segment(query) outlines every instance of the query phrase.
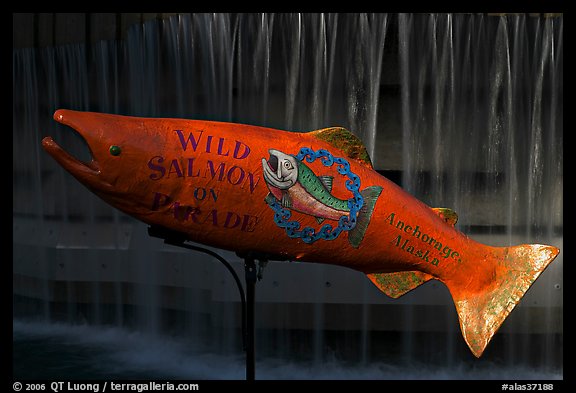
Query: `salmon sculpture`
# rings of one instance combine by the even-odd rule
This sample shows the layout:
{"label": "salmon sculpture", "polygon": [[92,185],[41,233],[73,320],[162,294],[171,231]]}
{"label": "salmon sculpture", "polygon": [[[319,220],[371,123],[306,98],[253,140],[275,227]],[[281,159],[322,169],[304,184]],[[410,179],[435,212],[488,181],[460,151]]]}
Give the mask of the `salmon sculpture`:
{"label": "salmon sculpture", "polygon": [[358,138],[343,128],[330,128],[301,133],[223,122],[128,117],[106,114],[59,110],[54,113],[55,120],[76,130],[87,141],[92,157],[91,162],[82,162],[67,153],[50,136],[43,139],[42,146],[55,160],[82,183],[109,204],[148,224],[184,233],[191,241],[240,253],[259,252],[276,259],[339,265],[363,272],[386,295],[397,298],[431,279],[439,280],[447,286],[454,300],[463,336],[474,355],[480,357],[494,334],[531,285],[560,251],[555,247],[537,244],[497,247],[480,244],[454,228],[457,215],[449,209],[430,208],[375,171],[366,150]]}

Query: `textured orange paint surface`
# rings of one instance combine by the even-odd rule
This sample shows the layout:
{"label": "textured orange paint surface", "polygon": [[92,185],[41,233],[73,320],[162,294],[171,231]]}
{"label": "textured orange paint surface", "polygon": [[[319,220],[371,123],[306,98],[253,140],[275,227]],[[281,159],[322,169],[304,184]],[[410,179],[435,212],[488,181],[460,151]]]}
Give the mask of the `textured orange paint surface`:
{"label": "textured orange paint surface", "polygon": [[[365,150],[353,135],[342,129],[330,129],[305,133],[297,133],[239,124],[193,120],[138,118],[94,113],[59,110],[54,115],[55,120],[73,128],[85,139],[92,153],[92,162],[82,163],[64,151],[48,136],[42,142],[45,150],[83,184],[111,205],[147,223],[186,233],[191,241],[239,252],[261,252],[283,259],[340,265],[363,272],[385,293],[396,298],[430,279],[440,280],[448,287],[454,299],[464,337],[474,354],[480,356],[495,332],[532,283],[560,251],[555,247],[543,245],[522,245],[511,247],[493,247],[477,243],[453,227],[456,218],[451,211],[433,210],[372,169]],[[332,218],[320,216],[330,203],[341,204],[355,195],[346,186],[347,177],[338,172],[336,165],[324,165],[320,159],[310,162],[293,158],[304,147],[316,152],[322,149],[349,162],[352,173],[358,176],[365,205],[358,215],[357,227],[341,233],[332,240],[322,238],[308,244],[301,238],[292,238],[274,219],[275,212],[268,202],[273,201],[291,212],[290,220],[317,232],[328,223],[335,228],[339,223]],[[315,217],[296,209],[303,194],[306,201],[320,204]],[[284,191],[282,184],[292,187],[299,192]],[[312,175],[305,179],[301,175],[305,170]]]}

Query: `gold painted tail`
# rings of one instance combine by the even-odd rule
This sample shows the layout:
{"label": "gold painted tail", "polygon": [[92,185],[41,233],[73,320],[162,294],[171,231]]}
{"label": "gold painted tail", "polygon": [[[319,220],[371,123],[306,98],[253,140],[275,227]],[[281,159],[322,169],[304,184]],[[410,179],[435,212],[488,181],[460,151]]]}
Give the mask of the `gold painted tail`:
{"label": "gold painted tail", "polygon": [[[472,292],[453,282],[446,283],[454,300],[462,333],[467,344],[476,357],[480,357],[493,336],[536,279],[555,258],[559,252],[558,248],[552,246],[536,245],[522,245],[504,248],[504,259],[497,261],[496,275],[487,287],[482,290]],[[384,273],[367,274],[368,278],[383,292],[392,298],[397,298],[428,281],[435,278],[427,273],[415,271]]]}
{"label": "gold painted tail", "polygon": [[[467,344],[476,357],[480,357],[493,336],[513,309],[520,301],[526,292],[537,278],[559,253],[559,249],[552,246],[533,244],[535,245],[521,245],[506,248],[504,260],[497,261],[500,265],[494,280],[485,290],[471,294],[467,292],[448,287],[453,297],[458,315],[462,333]],[[467,294],[463,296],[457,295],[463,293]]]}

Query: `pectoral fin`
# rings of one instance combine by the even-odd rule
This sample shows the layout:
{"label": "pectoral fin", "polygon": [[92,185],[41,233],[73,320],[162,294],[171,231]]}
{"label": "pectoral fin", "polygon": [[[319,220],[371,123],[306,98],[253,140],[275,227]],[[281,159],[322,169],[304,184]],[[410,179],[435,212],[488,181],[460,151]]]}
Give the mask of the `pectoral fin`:
{"label": "pectoral fin", "polygon": [[291,208],[292,206],[292,200],[288,193],[284,193],[282,197],[281,203],[282,207],[287,208]]}

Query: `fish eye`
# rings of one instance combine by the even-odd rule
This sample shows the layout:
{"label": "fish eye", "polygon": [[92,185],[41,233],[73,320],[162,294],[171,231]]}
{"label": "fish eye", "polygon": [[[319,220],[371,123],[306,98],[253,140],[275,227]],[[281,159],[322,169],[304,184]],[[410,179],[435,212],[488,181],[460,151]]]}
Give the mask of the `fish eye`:
{"label": "fish eye", "polygon": [[114,156],[117,156],[121,154],[121,149],[120,147],[116,145],[111,145],[109,149],[110,154]]}
{"label": "fish eye", "polygon": [[284,165],[285,169],[289,170],[292,169],[293,169],[293,167],[291,163],[289,161],[285,161],[283,165]]}

